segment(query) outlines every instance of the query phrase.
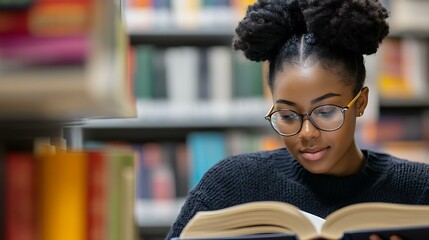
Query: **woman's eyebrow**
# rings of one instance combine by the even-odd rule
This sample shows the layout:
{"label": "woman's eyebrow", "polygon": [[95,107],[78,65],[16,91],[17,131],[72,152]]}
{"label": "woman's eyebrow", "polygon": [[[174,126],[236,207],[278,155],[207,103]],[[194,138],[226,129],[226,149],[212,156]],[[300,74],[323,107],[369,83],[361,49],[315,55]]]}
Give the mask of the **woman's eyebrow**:
{"label": "woman's eyebrow", "polygon": [[328,93],[324,95],[323,95],[312,100],[311,99],[311,103],[312,105],[322,101],[328,98],[334,97],[341,96],[341,94],[333,93]]}
{"label": "woman's eyebrow", "polygon": [[298,105],[294,102],[288,100],[282,99],[278,99],[277,98],[276,103],[285,104],[291,106],[295,106]]}
{"label": "woman's eyebrow", "polygon": [[[311,99],[311,104],[313,105],[324,100],[328,98],[334,97],[341,96],[341,94],[333,93],[329,93],[325,94],[312,100]],[[294,102],[284,99],[278,99],[277,98],[276,103],[285,104],[290,106],[294,106],[298,105]]]}

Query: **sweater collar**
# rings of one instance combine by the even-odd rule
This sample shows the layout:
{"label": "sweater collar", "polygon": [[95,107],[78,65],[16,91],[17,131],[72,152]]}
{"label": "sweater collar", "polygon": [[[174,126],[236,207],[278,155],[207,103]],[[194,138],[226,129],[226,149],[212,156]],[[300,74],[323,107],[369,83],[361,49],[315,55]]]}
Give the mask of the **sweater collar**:
{"label": "sweater collar", "polygon": [[314,193],[322,199],[333,201],[336,199],[342,199],[354,196],[365,190],[386,173],[386,169],[388,166],[388,155],[383,155],[367,150],[362,151],[365,157],[365,166],[357,173],[352,175],[339,177],[335,176],[319,174],[314,174],[308,171],[284,148],[283,148],[274,155],[274,159],[277,161],[277,165],[282,175],[299,183],[306,186]]}

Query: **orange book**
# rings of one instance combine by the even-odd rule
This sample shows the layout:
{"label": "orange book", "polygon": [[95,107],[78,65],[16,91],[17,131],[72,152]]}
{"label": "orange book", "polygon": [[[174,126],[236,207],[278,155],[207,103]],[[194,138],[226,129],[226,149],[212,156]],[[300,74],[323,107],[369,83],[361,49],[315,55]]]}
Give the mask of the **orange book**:
{"label": "orange book", "polygon": [[32,35],[39,36],[64,36],[88,34],[92,23],[92,18],[94,14],[92,9],[95,1],[89,0],[72,1],[68,0],[57,1],[43,0],[44,1],[39,1],[29,10],[28,23],[29,29]]}
{"label": "orange book", "polygon": [[56,153],[42,152],[38,158],[37,184],[38,190],[38,200],[37,204],[39,228],[39,239],[48,240],[84,240],[86,236],[86,205],[87,164],[86,155],[82,152],[69,152],[58,149]]}

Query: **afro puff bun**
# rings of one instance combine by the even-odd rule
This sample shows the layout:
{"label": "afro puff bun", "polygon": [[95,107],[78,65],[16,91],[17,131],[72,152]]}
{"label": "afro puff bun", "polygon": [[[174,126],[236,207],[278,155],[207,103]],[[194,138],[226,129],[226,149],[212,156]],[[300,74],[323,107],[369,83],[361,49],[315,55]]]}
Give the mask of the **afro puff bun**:
{"label": "afro puff bun", "polygon": [[298,1],[292,0],[259,0],[247,9],[246,16],[239,23],[236,29],[236,35],[233,41],[233,46],[235,50],[242,50],[247,58],[254,61],[260,61],[269,60],[275,56],[277,52],[290,37],[297,33],[306,33],[306,27],[302,13]]}
{"label": "afro puff bun", "polygon": [[307,0],[303,6],[303,13],[307,26],[308,32],[312,33],[322,42],[330,46],[336,46],[360,54],[372,54],[376,52],[380,43],[387,35],[389,31],[389,26],[385,20],[388,16],[388,12],[381,4],[378,0]]}
{"label": "afro puff bun", "polygon": [[242,50],[247,58],[254,61],[272,60],[280,49],[291,36],[306,33],[312,33],[318,43],[334,48],[338,48],[360,54],[372,54],[376,52],[380,43],[390,30],[386,20],[388,12],[378,0],[259,0],[254,4],[248,7],[245,17],[238,24],[233,42],[234,50]]}

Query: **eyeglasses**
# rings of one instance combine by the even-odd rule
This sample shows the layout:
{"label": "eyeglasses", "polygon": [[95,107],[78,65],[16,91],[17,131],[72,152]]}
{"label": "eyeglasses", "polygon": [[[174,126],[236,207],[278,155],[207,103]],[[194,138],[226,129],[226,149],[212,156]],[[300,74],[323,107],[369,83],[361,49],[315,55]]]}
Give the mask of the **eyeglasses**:
{"label": "eyeglasses", "polygon": [[313,125],[318,129],[324,131],[334,131],[342,127],[345,119],[345,113],[355,102],[361,94],[362,90],[360,90],[354,98],[350,102],[347,106],[343,107],[331,104],[322,105],[315,108],[308,114],[300,114],[295,111],[288,109],[282,109],[274,111],[274,106],[272,106],[270,110],[264,118],[269,121],[274,130],[279,134],[283,136],[292,136],[298,133],[301,129],[303,124],[303,120],[305,117],[310,120]]}

